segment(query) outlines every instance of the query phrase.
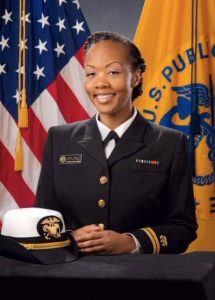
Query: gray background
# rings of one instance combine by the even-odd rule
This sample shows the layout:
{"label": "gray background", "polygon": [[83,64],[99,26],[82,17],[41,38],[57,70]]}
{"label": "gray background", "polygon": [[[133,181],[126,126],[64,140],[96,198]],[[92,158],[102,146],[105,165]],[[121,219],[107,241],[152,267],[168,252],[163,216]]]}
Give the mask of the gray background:
{"label": "gray background", "polygon": [[107,30],[108,31],[115,31],[120,33],[128,37],[128,38],[133,39],[137,26],[143,6],[145,0],[79,0],[80,5],[83,13],[88,25],[91,32]]}

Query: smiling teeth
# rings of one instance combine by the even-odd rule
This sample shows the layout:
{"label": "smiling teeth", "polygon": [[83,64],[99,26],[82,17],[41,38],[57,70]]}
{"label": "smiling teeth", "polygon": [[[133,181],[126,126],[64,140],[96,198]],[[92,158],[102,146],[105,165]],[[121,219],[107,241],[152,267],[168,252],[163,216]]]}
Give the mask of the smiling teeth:
{"label": "smiling teeth", "polygon": [[98,95],[96,96],[97,100],[102,101],[100,102],[105,102],[112,98],[113,94],[100,94],[102,95]]}

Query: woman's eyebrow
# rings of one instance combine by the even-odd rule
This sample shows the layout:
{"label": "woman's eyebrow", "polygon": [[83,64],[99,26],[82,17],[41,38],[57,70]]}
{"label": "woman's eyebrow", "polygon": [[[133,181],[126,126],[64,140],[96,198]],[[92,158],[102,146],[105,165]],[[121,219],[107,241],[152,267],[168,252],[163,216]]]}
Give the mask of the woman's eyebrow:
{"label": "woman's eyebrow", "polygon": [[86,67],[90,67],[95,68],[95,66],[88,64],[86,64]]}
{"label": "woman's eyebrow", "polygon": [[107,67],[115,63],[122,65],[123,65],[121,62],[117,61],[113,61],[104,66]]}
{"label": "woman's eyebrow", "polygon": [[[111,65],[116,63],[122,65],[120,66],[124,65],[120,62],[118,61],[113,61],[105,65],[105,67],[109,67]],[[96,68],[96,66],[90,64],[86,64],[86,67]]]}

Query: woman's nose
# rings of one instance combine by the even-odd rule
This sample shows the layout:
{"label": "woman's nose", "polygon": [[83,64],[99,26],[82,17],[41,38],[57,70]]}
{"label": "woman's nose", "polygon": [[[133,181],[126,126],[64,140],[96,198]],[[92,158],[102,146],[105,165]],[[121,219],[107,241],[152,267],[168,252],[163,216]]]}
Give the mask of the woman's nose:
{"label": "woman's nose", "polygon": [[101,88],[108,87],[110,85],[108,80],[105,75],[99,75],[96,80],[95,85],[96,88]]}

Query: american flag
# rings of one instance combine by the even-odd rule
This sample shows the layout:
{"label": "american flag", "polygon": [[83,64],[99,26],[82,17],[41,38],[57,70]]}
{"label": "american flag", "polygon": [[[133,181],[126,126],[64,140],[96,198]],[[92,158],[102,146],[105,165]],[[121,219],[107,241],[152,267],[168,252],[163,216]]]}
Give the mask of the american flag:
{"label": "american flag", "polygon": [[[95,113],[95,108],[91,105],[83,88],[83,44],[89,34],[89,30],[82,14],[78,0],[1,0],[0,9],[0,220],[7,210],[20,207],[28,207],[34,205],[36,190],[41,167],[44,146],[48,130],[51,126],[89,118]],[[19,48],[22,52],[24,47],[26,55],[26,84],[29,119],[29,127],[21,130],[24,159],[24,168],[21,172],[14,171],[14,165],[16,142],[18,130],[18,103],[19,99],[18,80],[18,74],[23,72],[23,67],[19,62]],[[24,42],[19,36],[19,26],[20,16],[19,7],[20,1],[25,2],[25,10],[22,17],[25,22],[26,33]]]}

